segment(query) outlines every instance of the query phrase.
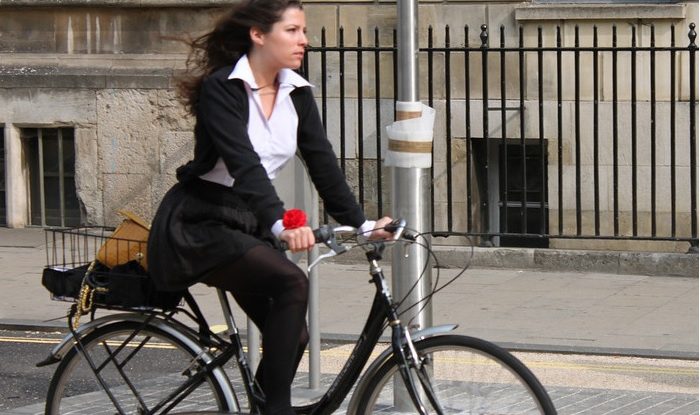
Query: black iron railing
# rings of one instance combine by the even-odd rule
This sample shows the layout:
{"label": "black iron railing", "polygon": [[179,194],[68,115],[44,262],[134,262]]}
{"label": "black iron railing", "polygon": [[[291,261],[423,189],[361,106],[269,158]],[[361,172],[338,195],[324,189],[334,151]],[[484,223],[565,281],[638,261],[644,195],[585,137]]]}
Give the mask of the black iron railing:
{"label": "black iron railing", "polygon": [[[696,80],[697,50],[695,24],[689,25],[687,46],[677,46],[674,26],[664,29],[666,45],[658,45],[654,25],[644,35],[647,45],[638,45],[635,26],[622,39],[615,26],[606,27],[604,46],[597,26],[586,29],[590,45],[582,45],[579,27],[574,27],[573,42],[565,43],[559,27],[546,35],[541,27],[527,39],[521,27],[509,47],[504,27],[499,30],[498,46],[493,46],[486,25],[480,27],[478,45],[471,46],[469,28],[463,27],[460,44],[455,46],[450,27],[444,29],[443,45],[436,46],[434,29],[429,28],[424,47],[420,49],[421,98],[438,111],[433,157],[433,230],[469,234],[498,245],[546,245],[549,238],[686,241],[697,249],[697,232]],[[388,181],[380,163],[385,140],[382,129],[393,121],[397,68],[395,31],[390,37],[375,28],[370,46],[366,46],[359,28],[352,46],[346,45],[345,30],[339,29],[336,46],[328,46],[324,29],[319,46],[309,47],[303,71],[317,86],[324,124],[338,150],[341,167],[355,187],[358,198],[369,215],[378,216],[389,212]]]}

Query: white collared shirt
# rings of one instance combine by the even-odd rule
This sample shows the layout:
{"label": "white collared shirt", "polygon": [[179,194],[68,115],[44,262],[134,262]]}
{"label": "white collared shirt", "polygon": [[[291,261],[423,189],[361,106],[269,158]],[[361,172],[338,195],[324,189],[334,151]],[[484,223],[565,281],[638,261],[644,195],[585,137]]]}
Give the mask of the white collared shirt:
{"label": "white collared shirt", "polygon": [[[247,132],[252,145],[259,157],[263,167],[271,180],[275,178],[277,174],[295,154],[297,146],[297,129],[299,120],[290,94],[296,87],[311,86],[311,84],[291,69],[282,69],[278,75],[279,88],[270,118],[265,117],[259,95],[256,91],[259,87],[251,70],[248,58],[244,54],[236,64],[228,79],[241,79],[244,83],[248,95],[249,113]],[[203,179],[231,187],[235,180],[230,174],[223,161],[220,157],[212,170],[199,177]]]}

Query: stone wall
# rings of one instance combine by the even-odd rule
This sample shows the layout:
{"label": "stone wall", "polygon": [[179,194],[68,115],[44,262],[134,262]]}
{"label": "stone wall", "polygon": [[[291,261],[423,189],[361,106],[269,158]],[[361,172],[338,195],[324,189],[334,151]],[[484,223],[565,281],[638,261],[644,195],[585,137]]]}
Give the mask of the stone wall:
{"label": "stone wall", "polygon": [[[58,73],[46,72],[38,66],[31,66],[32,71],[20,76],[7,76],[0,92],[0,117],[16,143],[16,147],[21,148],[18,130],[24,127],[50,127],[66,125],[75,127],[76,163],[76,188],[83,210],[85,223],[114,225],[118,218],[114,212],[125,207],[149,219],[168,185],[174,182],[174,169],[191,158],[193,146],[192,137],[192,122],[177,101],[172,85],[173,69],[181,66],[181,60],[160,60],[166,68],[150,68],[142,72],[129,67],[138,65],[140,57],[118,55],[114,58],[81,59],[84,66],[70,67],[73,61],[63,62],[54,67]],[[9,169],[22,169],[23,159],[8,159]],[[26,218],[14,217],[15,221],[26,223]]]}
{"label": "stone wall", "polygon": [[[187,50],[175,37],[203,32],[228,1],[122,0],[16,0],[0,5],[0,125],[4,126],[7,149],[20,149],[18,128],[69,125],[76,127],[76,181],[87,224],[114,224],[116,210],[126,207],[148,218],[173,179],[174,169],[192,156],[192,120],[186,116],[173,93],[172,75],[183,68]],[[538,27],[543,31],[545,47],[553,45],[557,24],[561,27],[563,45],[573,46],[575,26],[579,28],[581,44],[591,44],[594,24],[598,29],[599,45],[610,44],[613,25],[617,26],[618,45],[629,44],[634,26],[638,44],[647,46],[653,22],[657,46],[670,43],[670,24],[676,24],[675,44],[687,45],[687,26],[698,14],[698,2],[657,5],[585,5],[571,6],[518,3],[444,1],[420,3],[420,47],[426,46],[428,27],[434,27],[434,46],[445,44],[444,26],[449,24],[453,44],[463,44],[464,26],[469,26],[468,45],[480,45],[480,26],[485,23],[489,26],[489,46],[498,46],[498,27],[503,25],[506,45],[516,45],[518,28],[522,26],[525,46],[536,46]],[[372,44],[376,27],[381,45],[390,42],[396,21],[394,2],[306,1],[305,5],[311,45],[321,45],[321,28],[326,27],[326,44],[336,46],[341,26],[345,32],[345,45],[355,45],[357,28],[364,30],[364,44]],[[454,195],[465,194],[465,152],[465,82],[456,76],[452,81],[452,160],[445,160],[445,118],[438,119],[435,138],[436,216],[439,227],[444,226],[446,205],[446,169],[452,165]],[[345,116],[347,173],[354,188],[358,186],[357,148],[360,139],[364,144],[364,158],[374,158],[376,134],[374,122],[367,122],[358,138],[357,111],[352,101],[360,90],[365,98],[373,93],[373,85],[368,82],[357,88],[357,72],[353,69],[344,74],[349,102]],[[20,150],[8,154],[8,220],[13,227],[27,224],[27,196],[19,189],[26,186]],[[566,192],[571,190],[573,107],[573,57],[564,59],[564,96]],[[327,74],[329,137],[339,151],[338,73]],[[606,234],[610,226],[610,139],[607,135],[603,144],[602,218]],[[527,75],[526,95],[527,137],[537,137],[537,78]],[[472,132],[481,132],[481,78],[473,68],[469,88],[472,112],[470,123]],[[364,162],[365,205],[369,215],[378,214],[376,187],[376,162]],[[689,167],[687,130],[678,129],[678,187],[686,190]],[[557,199],[556,168],[552,124],[557,120],[545,118],[549,151],[549,203]],[[659,57],[656,100],[669,101],[669,58]],[[468,207],[465,199],[454,198],[455,230],[466,229],[465,213],[469,208],[479,223],[478,198]],[[678,236],[690,235],[689,191],[683,191],[678,202]],[[445,108],[444,70],[438,59],[434,75],[434,105],[441,116]],[[603,79],[600,89],[602,130],[610,131],[611,82]],[[387,80],[381,88],[381,116],[384,126],[393,117],[392,86]],[[507,96],[518,96],[517,56],[507,56]],[[668,186],[662,186],[656,195],[662,233],[668,231]],[[587,117],[592,110],[592,79],[588,72],[581,79],[582,114]],[[688,100],[687,60],[679,59],[677,100]],[[583,199],[585,233],[590,234],[592,187],[586,178]],[[638,85],[639,119],[649,115],[650,84]],[[657,174],[661,183],[668,183],[669,157],[667,149],[658,149]],[[649,183],[649,146],[639,146],[640,182]],[[640,203],[640,234],[648,234],[649,198],[644,187]],[[544,86],[546,112],[556,109],[554,76],[546,78]],[[494,99],[501,94],[495,59],[490,61],[489,96]],[[591,167],[591,124],[582,125],[586,145],[582,149],[585,170]],[[563,207],[567,233],[572,231],[572,197],[567,193]],[[628,235],[630,206],[625,192],[622,221]],[[384,181],[382,213],[390,213],[388,181]],[[390,80],[389,56],[382,56],[382,79]],[[509,117],[506,129],[518,137],[519,120]],[[677,104],[677,118],[688,119],[687,101]],[[639,60],[638,72],[642,78],[650,70],[648,58]],[[500,119],[491,121],[490,137],[500,137]],[[550,208],[550,230],[558,227],[558,210]],[[629,76],[627,57],[620,56],[621,77]],[[526,73],[536,73],[536,59],[527,56]],[[374,103],[368,100],[363,117],[371,120]],[[629,101],[629,87],[618,90],[620,101]],[[601,71],[610,72],[610,58],[602,58]],[[452,62],[452,73],[462,73],[462,62]],[[310,80],[320,86],[320,72],[311,72]],[[338,58],[331,54],[327,65],[337,69]],[[648,143],[648,131],[641,130],[639,143]],[[623,103],[619,109],[626,119],[630,103]],[[475,69],[481,64],[479,55],[469,60]],[[554,66],[552,54],[546,56],[545,68]],[[662,249],[683,250],[688,246],[684,243]],[[623,180],[629,181],[629,167],[621,170]],[[428,85],[421,83],[421,97],[427,96]],[[427,63],[422,55],[419,68],[425,73]],[[590,64],[591,55],[582,55],[583,64]],[[622,140],[630,140],[623,124]],[[662,103],[658,114],[668,113]],[[372,62],[364,62],[364,68],[371,69]],[[348,68],[356,63],[350,58]]]}

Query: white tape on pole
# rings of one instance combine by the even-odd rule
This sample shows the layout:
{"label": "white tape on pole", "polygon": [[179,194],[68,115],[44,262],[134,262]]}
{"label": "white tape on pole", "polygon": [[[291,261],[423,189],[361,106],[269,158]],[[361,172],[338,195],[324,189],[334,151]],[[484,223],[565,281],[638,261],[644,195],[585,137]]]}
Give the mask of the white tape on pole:
{"label": "white tape on pole", "polygon": [[433,127],[434,127],[435,110],[419,102],[397,102],[397,121],[386,127],[388,143],[385,161],[385,165],[389,166],[407,168],[430,168],[432,164]]}

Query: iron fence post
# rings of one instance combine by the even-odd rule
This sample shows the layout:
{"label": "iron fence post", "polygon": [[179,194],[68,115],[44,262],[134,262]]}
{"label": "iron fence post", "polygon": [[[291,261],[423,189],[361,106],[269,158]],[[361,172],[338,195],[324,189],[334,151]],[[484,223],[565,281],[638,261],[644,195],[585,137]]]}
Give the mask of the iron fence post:
{"label": "iron fence post", "polygon": [[688,47],[689,51],[689,80],[690,84],[689,109],[690,162],[691,176],[690,186],[691,196],[691,241],[690,252],[698,253],[698,230],[697,207],[697,161],[696,142],[697,138],[696,119],[696,68],[695,64],[696,54],[698,48],[695,42],[697,35],[695,31],[696,24],[692,22],[689,26],[689,31],[688,35],[690,42]]}

